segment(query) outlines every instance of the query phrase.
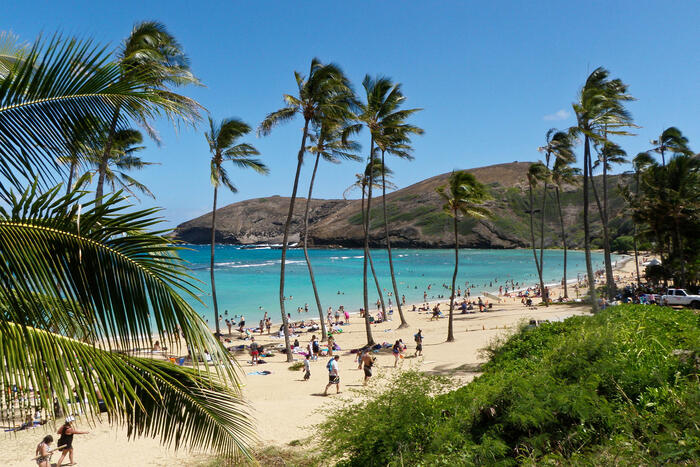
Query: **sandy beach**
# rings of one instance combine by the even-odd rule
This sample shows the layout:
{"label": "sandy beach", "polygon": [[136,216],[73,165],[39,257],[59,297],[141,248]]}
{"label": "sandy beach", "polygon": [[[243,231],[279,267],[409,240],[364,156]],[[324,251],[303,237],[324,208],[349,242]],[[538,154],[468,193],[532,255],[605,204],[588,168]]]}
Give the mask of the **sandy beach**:
{"label": "sandy beach", "polygon": [[[282,444],[314,436],[314,425],[324,420],[324,408],[339,403],[339,398],[353,398],[353,389],[362,386],[363,376],[350,349],[361,347],[366,341],[364,322],[358,315],[352,315],[350,324],[342,327],[343,332],[334,337],[340,348],[341,395],[336,395],[333,387],[325,398],[322,393],[328,380],[326,366],[329,356],[311,362],[311,379],[304,383],[302,371],[290,371],[284,354],[278,353],[265,359],[266,363],[253,366],[246,354],[237,353],[244,393],[252,408],[254,425],[261,445]],[[496,337],[512,333],[523,323],[533,319],[554,321],[589,312],[588,307],[580,304],[558,304],[530,309],[520,303],[520,298],[511,297],[494,304],[489,312],[466,314],[455,313],[455,342],[446,344],[447,318],[430,321],[431,313],[406,311],[409,328],[397,329],[399,318],[372,326],[375,342],[393,344],[398,338],[407,344],[406,356],[395,369],[391,351],[378,352],[374,380],[411,367],[427,373],[451,375],[466,383],[478,374],[478,363],[484,362],[479,351]],[[213,457],[207,454],[166,449],[153,439],[127,441],[125,429],[109,426],[106,422],[90,427],[86,420],[78,418],[77,428],[91,430],[88,435],[75,435],[75,461],[82,466],[133,466],[196,465]],[[6,435],[0,439],[1,465],[29,465],[36,445],[45,433],[55,433],[56,427],[49,426]],[[634,261],[623,262],[616,272],[621,285],[634,278]],[[285,340],[264,334],[255,336],[256,342],[274,348]],[[421,328],[424,338],[423,356],[414,358],[415,344],[413,336]],[[297,338],[302,346],[306,346],[313,333],[304,331]],[[449,308],[449,299],[439,300],[445,316]],[[551,295],[555,300],[559,295],[558,287],[551,287]],[[250,343],[235,338],[239,334],[234,331],[233,344]],[[576,297],[572,286],[568,294]],[[295,360],[301,361],[303,357],[295,354]],[[381,386],[381,381],[373,381],[374,385]],[[54,455],[53,462],[58,461],[58,455]],[[260,371],[270,371],[261,376]]]}

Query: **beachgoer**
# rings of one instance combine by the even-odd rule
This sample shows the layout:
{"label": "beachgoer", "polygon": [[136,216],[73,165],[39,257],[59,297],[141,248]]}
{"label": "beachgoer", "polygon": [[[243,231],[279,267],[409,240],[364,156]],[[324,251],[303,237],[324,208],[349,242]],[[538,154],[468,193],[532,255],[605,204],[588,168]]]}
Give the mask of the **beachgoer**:
{"label": "beachgoer", "polygon": [[350,316],[349,312],[346,310],[344,310],[344,316],[346,325],[347,324],[349,324]]}
{"label": "beachgoer", "polygon": [[245,326],[245,318],[242,314],[239,323],[239,330],[242,334],[243,333],[243,329]]}
{"label": "beachgoer", "polygon": [[395,367],[396,367],[398,362],[401,351],[402,350],[400,341],[398,339],[392,347],[392,352],[395,358],[394,368]]}
{"label": "beachgoer", "polygon": [[35,453],[36,457],[36,462],[39,467],[50,467],[50,460],[52,453],[50,449],[50,445],[53,441],[53,437],[50,435],[46,435],[43,439],[37,446]]}
{"label": "beachgoer", "polygon": [[335,325],[338,325],[340,318],[340,311],[339,309],[335,311],[335,316],[334,314],[335,320]]}
{"label": "beachgoer", "polygon": [[416,344],[416,349],[415,356],[421,355],[422,357],[422,348],[423,340],[422,331],[423,330],[419,329],[418,333],[415,334],[414,337]]}
{"label": "beachgoer", "polygon": [[259,323],[259,330],[260,334],[264,334],[263,333],[265,326],[264,321],[261,319]]}
{"label": "beachgoer", "polygon": [[73,455],[74,451],[72,443],[73,441],[73,435],[78,434],[86,434],[90,432],[74,430],[76,429],[71,425],[76,419],[72,416],[66,417],[64,425],[59,428],[58,433],[60,436],[57,442],[61,455],[55,467],[60,467],[67,453],[69,457],[70,465],[74,465],[75,464]]}
{"label": "beachgoer", "polygon": [[252,362],[253,365],[257,364],[258,360],[259,350],[258,344],[255,341],[254,337],[251,338],[250,350],[251,354]]}
{"label": "beachgoer", "polygon": [[228,319],[226,319],[225,322],[228,329],[228,334],[230,337],[232,329],[232,324],[230,320]]}
{"label": "beachgoer", "polygon": [[333,336],[329,334],[328,339],[328,354],[329,356],[333,356],[334,338]]}
{"label": "beachgoer", "polygon": [[304,374],[303,381],[308,381],[310,377],[310,362],[309,364],[310,355],[306,355],[305,359],[303,363],[304,364],[303,368]]}
{"label": "beachgoer", "polygon": [[336,384],[336,394],[340,393],[339,388],[340,379],[339,372],[339,362],[340,356],[336,355],[328,362],[327,366],[329,373],[329,382],[326,386],[323,395],[327,396],[329,387]]}
{"label": "beachgoer", "polygon": [[375,358],[371,356],[369,352],[364,352],[362,359],[363,368],[364,374],[364,380],[363,385],[366,385],[372,375],[372,368],[375,362]]}
{"label": "beachgoer", "polygon": [[320,352],[320,347],[317,339],[315,335],[313,335],[311,340],[314,359],[315,360],[317,360]]}

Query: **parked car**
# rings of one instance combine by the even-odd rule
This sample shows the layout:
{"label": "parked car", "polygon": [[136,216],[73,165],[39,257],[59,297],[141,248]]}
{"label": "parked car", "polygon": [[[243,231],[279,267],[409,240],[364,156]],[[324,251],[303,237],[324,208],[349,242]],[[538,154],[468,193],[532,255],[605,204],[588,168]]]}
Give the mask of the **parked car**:
{"label": "parked car", "polygon": [[666,294],[662,295],[660,303],[665,306],[683,306],[700,309],[700,295],[692,295],[687,293],[685,289],[668,289]]}

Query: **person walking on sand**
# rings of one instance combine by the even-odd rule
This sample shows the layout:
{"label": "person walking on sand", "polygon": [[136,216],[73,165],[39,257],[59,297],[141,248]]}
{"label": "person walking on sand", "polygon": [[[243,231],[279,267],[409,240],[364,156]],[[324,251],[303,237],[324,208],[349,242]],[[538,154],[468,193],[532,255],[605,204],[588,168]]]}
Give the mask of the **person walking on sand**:
{"label": "person walking on sand", "polygon": [[372,368],[375,361],[375,358],[371,356],[369,352],[364,352],[362,356],[362,360],[364,375],[364,380],[363,385],[367,385],[368,382],[372,375]]}
{"label": "person walking on sand", "polygon": [[64,425],[59,428],[58,433],[60,436],[57,443],[58,446],[64,446],[58,449],[62,453],[55,467],[61,467],[63,461],[67,453],[69,457],[70,465],[74,465],[75,464],[73,455],[74,451],[72,444],[73,440],[73,435],[78,434],[87,434],[87,431],[79,431],[74,428],[72,424],[76,419],[72,416],[66,417]]}
{"label": "person walking on sand", "polygon": [[327,342],[328,344],[328,354],[329,356],[333,356],[334,345],[335,341],[333,335],[329,334]]}
{"label": "person walking on sand", "polygon": [[35,458],[36,462],[39,467],[50,467],[50,459],[53,452],[50,449],[50,445],[53,441],[53,437],[50,435],[48,435],[43,438],[42,442],[38,444],[35,453],[36,457]]}
{"label": "person walking on sand", "polygon": [[339,372],[339,362],[340,356],[336,355],[328,362],[327,366],[329,373],[329,382],[326,386],[323,395],[326,396],[328,395],[328,390],[332,385],[336,385],[336,393],[339,394],[340,393],[339,388],[340,379]]}
{"label": "person walking on sand", "polygon": [[392,348],[392,352],[394,356],[395,360],[394,367],[396,368],[402,348],[401,343],[398,339],[393,346]]}
{"label": "person walking on sand", "polygon": [[422,356],[422,348],[423,340],[422,331],[423,330],[419,329],[418,333],[415,334],[414,337],[416,344],[416,351],[414,355],[415,356]]}
{"label": "person walking on sand", "polygon": [[304,381],[308,381],[310,377],[310,362],[309,364],[310,355],[306,355],[305,359],[303,362],[303,367],[304,375],[303,379]]}
{"label": "person walking on sand", "polygon": [[251,341],[250,348],[252,363],[254,365],[258,363],[259,349],[259,347],[255,340],[254,336],[253,338],[252,336]]}

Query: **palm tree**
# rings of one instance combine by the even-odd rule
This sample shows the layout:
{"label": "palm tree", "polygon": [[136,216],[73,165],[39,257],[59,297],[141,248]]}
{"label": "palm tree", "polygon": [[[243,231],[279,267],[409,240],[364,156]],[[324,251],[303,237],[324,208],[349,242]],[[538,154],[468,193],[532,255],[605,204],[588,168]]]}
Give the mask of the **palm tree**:
{"label": "palm tree", "polygon": [[[544,245],[544,229],[548,183],[551,176],[550,165],[551,157],[554,156],[554,162],[561,160],[567,163],[573,162],[575,158],[572,148],[571,138],[569,133],[550,129],[546,135],[546,145],[537,149],[545,154],[545,167],[547,176],[543,178],[543,190],[541,214],[540,235],[540,253],[539,262],[542,275],[544,275],[544,263],[543,259]],[[546,299],[545,303],[548,307],[548,302]]]}
{"label": "palm tree", "polygon": [[537,248],[535,240],[534,227],[534,201],[533,188],[540,182],[546,180],[549,176],[549,172],[545,165],[541,162],[537,162],[530,165],[527,175],[528,182],[529,196],[530,203],[529,208],[531,242],[535,264],[539,279],[540,287],[540,292],[542,299],[546,306],[548,306],[548,302],[544,286],[542,266],[537,255]]}
{"label": "palm tree", "polygon": [[688,148],[688,139],[682,135],[682,133],[677,127],[669,127],[663,131],[659,138],[650,142],[653,146],[651,150],[659,154],[662,159],[662,166],[666,166],[665,156],[665,152],[669,151],[674,154],[678,154],[693,155],[692,151]]}
{"label": "palm tree", "polygon": [[568,298],[567,273],[567,240],[561,202],[561,198],[560,193],[565,185],[572,185],[577,183],[580,172],[578,169],[571,167],[564,159],[556,159],[552,171],[552,180],[554,185],[556,198],[557,207],[560,223],[561,233],[563,248],[563,280],[564,298]]}
{"label": "palm tree", "polygon": [[[14,409],[31,414],[37,406],[56,419],[55,402],[64,413],[76,399],[86,417],[94,421],[102,405],[110,419],[127,427],[129,437],[158,436],[165,445],[213,448],[230,457],[247,456],[246,443],[253,435],[231,358],[183,296],[196,300],[195,289],[170,238],[148,231],[159,222],[156,208],[138,211],[125,204],[120,193],[106,197],[99,208],[89,197],[83,176],[74,189],[62,196],[61,186],[49,183],[61,174],[58,157],[70,152],[71,138],[64,130],[91,115],[101,124],[111,119],[114,106],[121,105],[126,115],[151,103],[137,83],[122,78],[118,67],[108,64],[102,49],[84,40],[64,40],[59,35],[47,43],[37,42],[0,76],[0,237],[0,348],[5,380],[36,389],[31,396],[17,400],[11,410],[0,400],[0,421],[10,425]],[[175,353],[184,349],[179,347],[181,333],[193,358],[193,367],[173,365],[169,362],[136,357],[127,352],[135,347],[151,347],[155,335]],[[204,369],[199,361],[207,350],[218,365]],[[22,185],[28,180],[35,180],[29,187]]]}
{"label": "palm tree", "polygon": [[[375,148],[382,150],[382,166],[384,153],[392,147],[395,154],[401,156],[410,155],[405,145],[411,132],[419,135],[423,131],[416,127],[406,124],[405,120],[420,109],[397,110],[405,99],[398,84],[392,83],[390,79],[384,77],[372,78],[367,74],[363,81],[363,87],[365,91],[365,102],[358,104],[357,118],[361,125],[367,127],[370,133],[370,147],[368,163],[371,167],[375,158]],[[364,300],[365,309],[368,309],[369,303],[367,289],[367,271],[371,217],[372,183],[368,185],[367,203],[365,220],[363,282]],[[383,195],[385,230],[392,282],[401,321],[400,327],[407,326],[401,307],[393,269],[393,262],[391,257],[385,199],[385,189]],[[384,310],[383,296],[380,292],[380,299]]]}
{"label": "palm tree", "polygon": [[360,147],[358,143],[348,140],[348,130],[342,126],[345,122],[340,122],[330,119],[323,119],[317,129],[317,132],[313,138],[316,144],[306,148],[309,152],[316,155],[314,163],[304,215],[303,249],[318,310],[322,334],[322,341],[326,341],[327,333],[323,311],[314,276],[313,270],[308,252],[308,226],[310,206],[315,178],[320,158],[332,163],[339,163],[344,159],[357,161],[361,159],[353,152],[359,151]]}
{"label": "palm tree", "polygon": [[616,135],[625,135],[630,134],[623,129],[632,125],[632,119],[622,103],[634,99],[627,94],[627,86],[619,79],[608,80],[609,72],[600,66],[590,74],[579,94],[578,101],[572,106],[577,118],[577,126],[570,129],[575,133],[582,133],[584,138],[583,183],[583,204],[584,244],[586,265],[592,310],[595,314],[598,310],[595,287],[595,279],[592,266],[590,251],[589,190],[589,184],[591,160],[590,144],[592,139],[595,144],[601,144],[607,141],[607,134]]}
{"label": "palm tree", "polygon": [[458,171],[451,174],[446,185],[441,186],[436,189],[437,192],[445,202],[443,206],[443,211],[453,218],[455,245],[455,266],[452,281],[447,342],[454,342],[453,323],[454,303],[456,292],[456,280],[458,272],[459,248],[459,241],[458,220],[460,215],[478,218],[484,218],[490,216],[490,211],[481,205],[490,198],[485,186],[478,182],[473,175],[465,171]]}
{"label": "palm tree", "polygon": [[[389,168],[384,166],[379,160],[374,159],[372,163],[367,164],[362,174],[356,174],[356,181],[344,191],[343,196],[345,199],[349,192],[359,187],[361,191],[361,207],[363,231],[366,233],[367,225],[365,218],[366,214],[365,207],[365,198],[369,185],[379,188],[380,184],[390,189],[394,189],[397,187],[390,181],[386,179],[391,176],[392,172]],[[371,252],[367,251],[366,257],[371,269],[378,295],[382,301],[382,292],[373,263]],[[374,345],[374,341],[371,332],[369,308],[365,308],[364,316],[367,339],[367,345]],[[383,180],[381,183],[380,178]]]}
{"label": "palm tree", "polygon": [[608,171],[612,169],[612,163],[619,164],[626,163],[626,152],[616,144],[609,141],[605,141],[599,151],[598,157],[591,167],[589,164],[589,171],[592,177],[593,169],[602,166],[603,199],[602,204],[595,185],[593,178],[591,178],[591,184],[601,220],[603,231],[604,260],[606,275],[606,289],[608,298],[612,300],[616,293],[616,287],[612,267],[610,241],[608,222],[608,199],[607,176]]}
{"label": "palm tree", "polygon": [[[148,132],[150,136],[157,140],[157,134],[148,123],[149,119],[162,114],[166,115],[172,119],[180,119],[186,122],[196,122],[199,118],[199,105],[196,101],[173,92],[169,87],[200,83],[191,72],[188,59],[177,41],[160,22],[146,21],[135,25],[131,33],[117,52],[117,64],[121,75],[120,79],[135,82],[137,86],[148,98],[148,105],[133,110],[132,115]],[[103,193],[108,161],[119,121],[124,118],[121,105],[117,103],[113,108],[98,174],[96,196],[98,206]]]}
{"label": "palm tree", "polygon": [[[639,152],[632,162],[634,171],[635,189],[635,193],[634,198],[635,202],[639,202],[641,176],[644,171],[650,166],[654,164],[654,161],[648,152]],[[638,286],[641,286],[641,279],[639,270],[638,247],[638,230],[636,222],[633,222],[634,229],[633,234],[633,240],[635,263],[637,282]]]}
{"label": "palm tree", "polygon": [[250,127],[241,120],[230,118],[217,123],[209,116],[209,131],[205,135],[212,155],[210,163],[211,169],[211,182],[214,188],[211,234],[211,252],[210,265],[211,287],[214,310],[214,319],[216,327],[216,335],[220,336],[220,326],[215,284],[215,257],[216,235],[216,217],[218,188],[221,184],[232,192],[236,194],[237,190],[223,164],[229,162],[239,168],[251,169],[258,173],[265,174],[269,173],[268,168],[260,160],[253,157],[259,155],[258,149],[247,143],[239,143],[238,139],[250,132]]}
{"label": "palm tree", "polygon": [[[390,80],[385,78],[379,78],[373,81],[367,75],[366,78],[367,104],[360,106],[359,119],[369,130],[376,146],[381,152],[381,163],[384,167],[386,153],[405,159],[412,160],[410,138],[412,134],[423,134],[424,132],[421,128],[405,123],[406,119],[422,109],[412,109],[398,110],[405,100],[400,83],[392,84]],[[392,286],[401,322],[399,328],[408,327],[402,308],[394,271],[386,203],[386,189],[382,183],[382,203],[385,234]],[[386,172],[382,171],[382,176]]]}
{"label": "palm tree", "polygon": [[347,119],[353,95],[347,80],[338,66],[333,64],[323,65],[319,60],[314,58],[311,63],[309,74],[307,78],[295,71],[298,95],[294,96],[285,94],[284,99],[287,105],[281,109],[267,115],[258,128],[258,135],[268,135],[275,126],[292,119],[298,114],[302,116],[304,121],[301,144],[297,156],[297,164],[288,213],[284,228],[281,258],[280,289],[280,307],[283,323],[287,361],[291,362],[293,358],[291,351],[284,301],[285,270],[289,231],[293,215],[297,192],[300,173],[311,124],[320,124],[322,118]]}

